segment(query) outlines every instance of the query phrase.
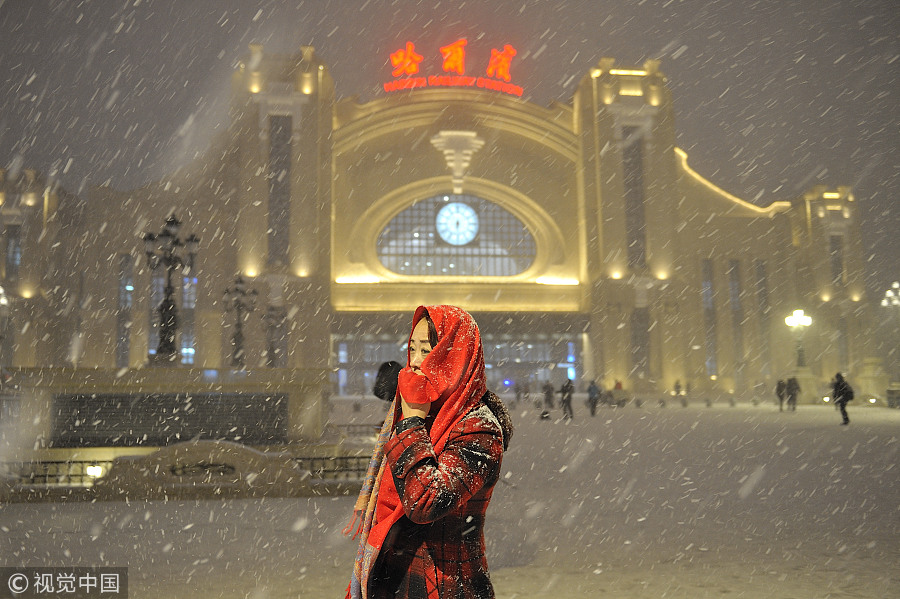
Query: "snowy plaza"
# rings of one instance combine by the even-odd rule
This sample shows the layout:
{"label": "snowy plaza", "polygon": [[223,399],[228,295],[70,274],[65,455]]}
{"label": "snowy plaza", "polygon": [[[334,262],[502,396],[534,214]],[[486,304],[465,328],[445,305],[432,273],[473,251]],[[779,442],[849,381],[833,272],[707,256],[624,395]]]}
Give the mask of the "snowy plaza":
{"label": "snowy plaza", "polygon": [[[770,402],[659,407],[601,408],[593,419],[577,401],[574,421],[540,420],[534,406],[522,403],[512,409],[517,429],[486,519],[488,558],[497,598],[665,597],[670,598],[727,597],[828,598],[897,596],[900,550],[900,503],[896,471],[900,409],[850,407],[851,426],[839,427],[840,416],[828,406],[801,406],[796,413],[780,413]],[[8,566],[128,566],[131,599],[286,598],[343,597],[357,544],[340,533],[350,519],[354,496],[320,498],[7,504],[0,508],[1,551]],[[332,420],[367,421],[383,404],[373,402],[360,412],[333,410]]]}

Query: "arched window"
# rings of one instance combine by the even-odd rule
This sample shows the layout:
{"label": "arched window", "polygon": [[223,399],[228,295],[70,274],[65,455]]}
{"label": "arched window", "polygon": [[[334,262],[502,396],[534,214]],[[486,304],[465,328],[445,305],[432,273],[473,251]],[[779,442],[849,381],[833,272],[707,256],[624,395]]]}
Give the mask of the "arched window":
{"label": "arched window", "polygon": [[442,194],[418,202],[396,215],[378,237],[376,250],[380,262],[389,270],[400,274],[434,276],[513,276],[526,270],[534,261],[536,249],[533,236],[519,219],[498,205],[478,197],[469,195]]}

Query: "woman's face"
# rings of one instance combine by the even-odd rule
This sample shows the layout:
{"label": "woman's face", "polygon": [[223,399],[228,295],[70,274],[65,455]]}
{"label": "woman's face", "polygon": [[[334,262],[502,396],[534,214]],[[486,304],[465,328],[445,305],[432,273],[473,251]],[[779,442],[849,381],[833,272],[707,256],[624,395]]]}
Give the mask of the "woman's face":
{"label": "woman's face", "polygon": [[432,346],[429,340],[428,328],[428,324],[425,318],[421,318],[414,327],[411,338],[409,342],[409,366],[414,370],[418,371],[424,359],[432,350]]}

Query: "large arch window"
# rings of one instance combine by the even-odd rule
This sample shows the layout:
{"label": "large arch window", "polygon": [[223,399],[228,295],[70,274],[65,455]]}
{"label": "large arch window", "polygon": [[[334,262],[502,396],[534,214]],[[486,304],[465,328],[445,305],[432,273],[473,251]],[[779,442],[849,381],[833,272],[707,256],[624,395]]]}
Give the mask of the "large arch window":
{"label": "large arch window", "polygon": [[524,272],[534,262],[536,250],[534,238],[525,225],[515,216],[496,204],[473,195],[441,194],[418,202],[396,215],[379,235],[376,247],[378,259],[390,271],[406,275],[445,276],[512,276]]}

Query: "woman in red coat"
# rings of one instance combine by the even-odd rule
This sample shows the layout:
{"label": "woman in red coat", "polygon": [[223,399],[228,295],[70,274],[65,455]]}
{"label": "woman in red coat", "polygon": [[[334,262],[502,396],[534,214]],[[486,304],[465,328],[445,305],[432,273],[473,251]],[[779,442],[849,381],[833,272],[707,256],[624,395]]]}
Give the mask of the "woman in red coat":
{"label": "woman in red coat", "polygon": [[483,528],[484,517],[494,486],[499,477],[502,455],[513,432],[509,416],[500,399],[486,389],[482,345],[477,325],[469,313],[454,306],[431,306],[417,308],[408,345],[408,365],[399,373],[397,396],[383,426],[355,511],[360,543],[347,598],[356,599],[407,598],[412,599],[489,599],[494,597],[485,559]]}

